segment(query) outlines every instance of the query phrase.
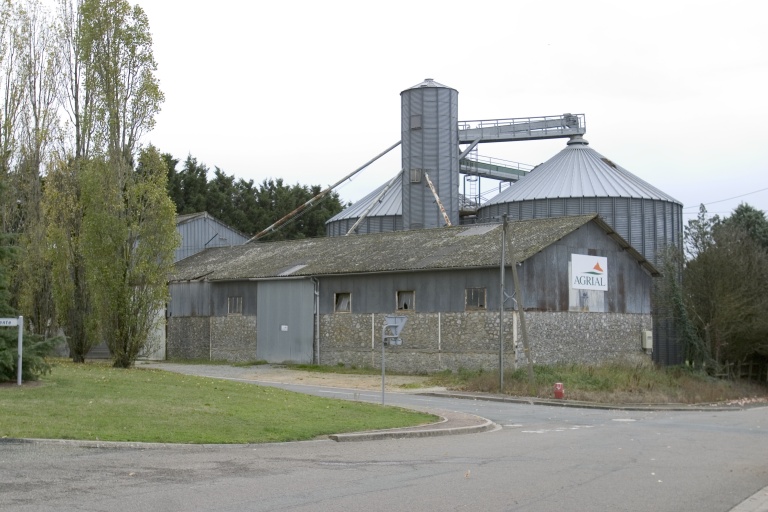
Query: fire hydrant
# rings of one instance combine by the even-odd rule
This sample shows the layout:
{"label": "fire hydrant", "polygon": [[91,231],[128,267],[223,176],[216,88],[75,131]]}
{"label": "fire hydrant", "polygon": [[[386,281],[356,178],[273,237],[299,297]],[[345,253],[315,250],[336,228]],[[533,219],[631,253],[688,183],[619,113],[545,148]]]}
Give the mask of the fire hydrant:
{"label": "fire hydrant", "polygon": [[559,383],[555,383],[554,388],[554,398],[557,399],[563,399],[564,397],[564,389],[563,384],[558,382]]}

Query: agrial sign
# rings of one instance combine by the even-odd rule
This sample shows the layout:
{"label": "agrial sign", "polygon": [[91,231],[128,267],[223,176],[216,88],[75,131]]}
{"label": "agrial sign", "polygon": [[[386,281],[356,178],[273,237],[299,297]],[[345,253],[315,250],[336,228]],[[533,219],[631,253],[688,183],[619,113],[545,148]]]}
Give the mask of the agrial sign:
{"label": "agrial sign", "polygon": [[572,276],[571,287],[575,289],[580,289],[606,291],[608,290],[608,269],[606,257],[572,254],[571,257]]}

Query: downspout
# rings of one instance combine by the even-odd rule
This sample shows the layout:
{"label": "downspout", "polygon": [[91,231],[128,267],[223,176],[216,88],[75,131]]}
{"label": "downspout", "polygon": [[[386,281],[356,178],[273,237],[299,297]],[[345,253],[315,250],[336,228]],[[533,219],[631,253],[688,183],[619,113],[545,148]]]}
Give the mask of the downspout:
{"label": "downspout", "polygon": [[320,292],[320,285],[319,281],[316,277],[312,277],[311,280],[314,286],[315,318],[314,343],[315,347],[315,364],[320,365]]}

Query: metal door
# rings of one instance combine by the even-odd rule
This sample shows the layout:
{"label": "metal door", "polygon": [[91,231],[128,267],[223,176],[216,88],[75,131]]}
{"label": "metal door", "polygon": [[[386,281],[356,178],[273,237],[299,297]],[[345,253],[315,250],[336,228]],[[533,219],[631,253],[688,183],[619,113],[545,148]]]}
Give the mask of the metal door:
{"label": "metal door", "polygon": [[291,362],[300,363],[311,363],[313,354],[314,310],[314,285],[309,279],[301,280],[265,281],[259,282],[257,292],[257,330],[256,359],[273,363]]}

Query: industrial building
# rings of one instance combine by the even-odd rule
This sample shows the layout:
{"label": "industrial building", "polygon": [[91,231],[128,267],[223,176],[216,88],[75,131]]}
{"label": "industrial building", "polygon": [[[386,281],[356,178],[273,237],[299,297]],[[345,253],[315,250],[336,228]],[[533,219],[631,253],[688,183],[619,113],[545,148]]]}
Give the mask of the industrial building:
{"label": "industrial building", "polygon": [[[504,289],[510,293],[502,310],[500,277],[502,224],[492,224],[400,231],[351,237],[311,239],[253,244],[207,250],[180,262],[170,283],[167,353],[169,357],[250,360],[338,363],[377,367],[380,355],[381,331],[385,315],[396,313],[408,316],[403,345],[389,353],[387,367],[414,372],[477,367],[486,369],[499,363],[499,322],[504,321],[504,347],[510,365],[521,355],[518,304],[525,309],[535,361],[542,363],[565,361],[593,362],[621,355],[643,354],[642,339],[651,328],[650,293],[655,268],[595,214],[509,223],[505,251],[519,263],[520,296],[515,294],[511,273],[506,273]],[[586,271],[573,262],[587,261]]]}
{"label": "industrial building", "polygon": [[[517,355],[519,310],[529,315],[533,357],[540,362],[601,360],[621,354],[653,354],[659,362],[676,363],[680,353],[666,331],[654,333],[651,294],[659,249],[682,243],[682,204],[591,149],[583,138],[586,130],[584,114],[471,121],[458,121],[458,91],[429,79],[401,92],[401,139],[402,163],[400,171],[380,187],[327,222],[328,239],[252,244],[224,249],[209,249],[179,263],[170,285],[172,299],[169,308],[167,347],[169,357],[209,357],[215,359],[248,359],[377,365],[377,338],[386,314],[401,313],[409,317],[403,346],[393,351],[395,368],[412,371],[493,366],[498,360],[500,321],[504,321],[504,345],[513,361]],[[535,169],[488,160],[477,155],[480,144],[546,139],[568,138],[566,149]],[[503,287],[509,299],[501,305],[501,215],[515,221],[509,223],[507,271],[512,260],[519,263],[521,298],[514,295],[508,276]],[[479,178],[506,181],[512,185],[488,202],[470,184]],[[601,287],[588,286],[599,273]],[[592,270],[581,267],[593,260]]]}

